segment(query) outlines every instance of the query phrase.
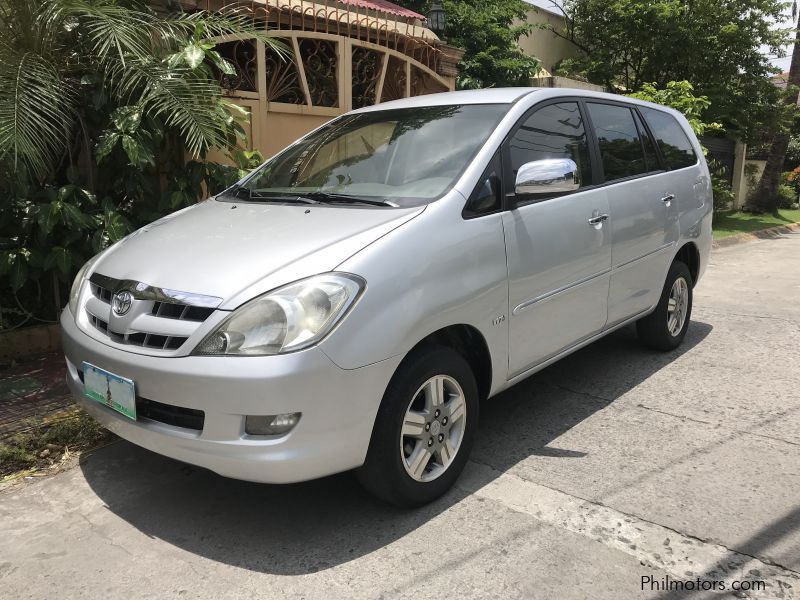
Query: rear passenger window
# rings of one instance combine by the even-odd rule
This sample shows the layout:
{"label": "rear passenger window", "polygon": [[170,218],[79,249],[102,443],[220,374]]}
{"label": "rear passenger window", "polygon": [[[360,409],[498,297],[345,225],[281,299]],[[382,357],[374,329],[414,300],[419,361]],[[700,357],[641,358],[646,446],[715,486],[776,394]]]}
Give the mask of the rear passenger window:
{"label": "rear passenger window", "polygon": [[538,110],[525,121],[510,140],[509,146],[512,175],[512,185],[520,167],[529,162],[546,159],[559,158],[570,158],[578,165],[581,187],[592,185],[592,175],[589,148],[586,132],[577,102],[563,102],[546,106]]}
{"label": "rear passenger window", "polygon": [[627,178],[648,172],[643,146],[631,109],[627,107],[615,105],[588,103],[589,112],[598,142],[606,182]]}
{"label": "rear passenger window", "polygon": [[691,166],[697,163],[697,156],[688,137],[678,122],[672,115],[655,109],[645,108],[640,109],[670,169],[679,169]]}
{"label": "rear passenger window", "polygon": [[645,152],[645,157],[648,171],[655,171],[660,169],[661,167],[658,160],[654,143],[642,121],[640,116],[634,110],[634,115],[637,127],[639,131],[641,139],[642,139]]}

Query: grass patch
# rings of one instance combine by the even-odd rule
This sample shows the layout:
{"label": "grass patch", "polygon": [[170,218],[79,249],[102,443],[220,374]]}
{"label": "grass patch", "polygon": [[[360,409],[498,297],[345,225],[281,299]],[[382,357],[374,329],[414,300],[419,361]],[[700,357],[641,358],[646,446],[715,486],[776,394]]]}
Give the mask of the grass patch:
{"label": "grass patch", "polygon": [[742,233],[752,232],[782,225],[786,225],[800,222],[800,210],[779,209],[778,214],[755,214],[732,211],[719,212],[714,215],[713,228],[713,238],[719,239]]}
{"label": "grass patch", "polygon": [[73,453],[88,450],[104,444],[112,440],[114,436],[101,426],[84,411],[79,409],[71,413],[49,421],[30,421],[28,429],[11,436],[0,443],[0,477],[5,477],[26,470],[48,468],[66,459]]}

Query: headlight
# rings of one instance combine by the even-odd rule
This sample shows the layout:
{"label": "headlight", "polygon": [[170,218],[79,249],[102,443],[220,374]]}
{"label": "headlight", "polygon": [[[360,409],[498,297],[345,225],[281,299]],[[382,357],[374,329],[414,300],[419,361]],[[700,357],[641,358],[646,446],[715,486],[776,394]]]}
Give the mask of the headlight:
{"label": "headlight", "polygon": [[213,332],[200,343],[194,353],[202,355],[272,355],[296,351],[309,347],[320,341],[344,315],[365,287],[365,281],[357,276],[341,273],[330,273],[312,277],[286,286],[263,295],[239,307]]}
{"label": "headlight", "polygon": [[78,272],[72,284],[69,297],[68,305],[69,309],[73,316],[76,316],[78,302],[84,279],[87,273],[96,262],[102,253],[96,255],[85,263]]}

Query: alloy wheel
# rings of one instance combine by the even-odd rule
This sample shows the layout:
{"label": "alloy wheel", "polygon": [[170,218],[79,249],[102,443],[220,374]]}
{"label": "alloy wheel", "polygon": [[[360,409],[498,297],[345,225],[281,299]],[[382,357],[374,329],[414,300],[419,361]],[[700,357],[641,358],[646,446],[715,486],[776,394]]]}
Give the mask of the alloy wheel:
{"label": "alloy wheel", "polygon": [[465,395],[461,387],[454,378],[444,375],[437,375],[428,379],[417,391],[412,398],[406,411],[400,437],[400,449],[401,459],[408,475],[417,481],[424,482],[432,481],[443,474],[452,463],[461,445],[464,435],[467,415]]}
{"label": "alloy wheel", "polygon": [[678,277],[674,282],[670,292],[667,306],[668,318],[667,326],[670,333],[673,337],[678,336],[682,330],[684,325],[688,309],[689,297],[689,288],[686,280],[682,277]]}

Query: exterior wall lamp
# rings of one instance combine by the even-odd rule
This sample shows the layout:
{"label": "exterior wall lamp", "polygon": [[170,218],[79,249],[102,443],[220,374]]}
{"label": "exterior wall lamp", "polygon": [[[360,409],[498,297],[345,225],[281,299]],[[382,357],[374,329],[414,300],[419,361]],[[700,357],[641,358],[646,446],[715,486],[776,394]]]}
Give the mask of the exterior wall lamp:
{"label": "exterior wall lamp", "polygon": [[428,12],[427,17],[428,26],[435,34],[441,38],[445,32],[446,28],[446,12],[440,3],[434,2]]}

